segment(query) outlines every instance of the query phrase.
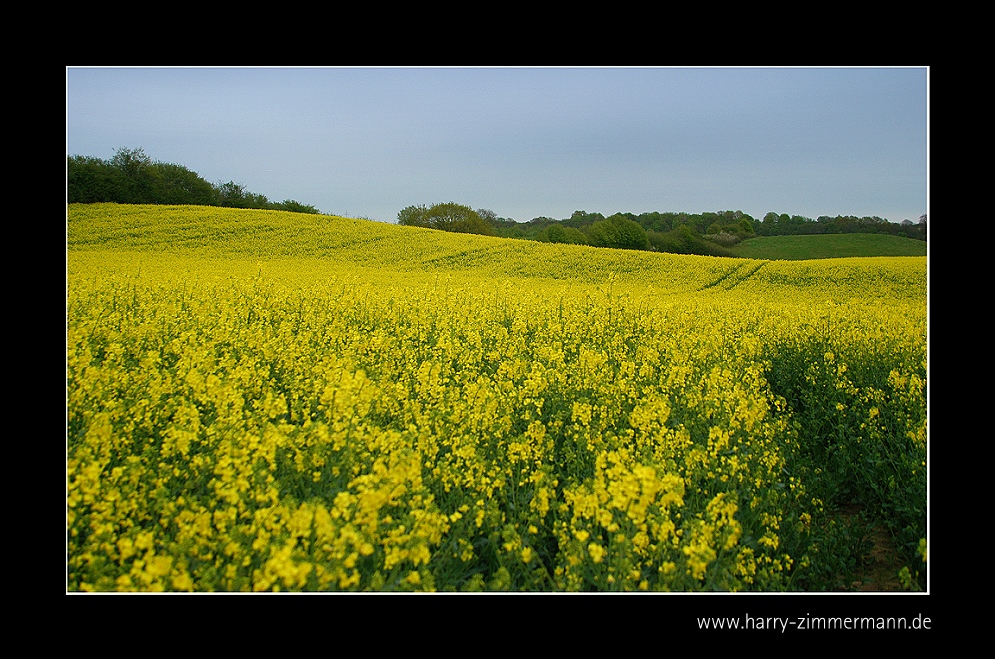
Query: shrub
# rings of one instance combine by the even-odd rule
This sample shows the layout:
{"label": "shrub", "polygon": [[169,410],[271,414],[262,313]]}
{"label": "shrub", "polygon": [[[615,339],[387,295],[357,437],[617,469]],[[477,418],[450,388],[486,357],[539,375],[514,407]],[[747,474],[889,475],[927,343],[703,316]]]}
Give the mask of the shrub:
{"label": "shrub", "polygon": [[723,231],[717,233],[708,235],[707,239],[722,246],[728,247],[739,243],[742,239],[740,236]]}

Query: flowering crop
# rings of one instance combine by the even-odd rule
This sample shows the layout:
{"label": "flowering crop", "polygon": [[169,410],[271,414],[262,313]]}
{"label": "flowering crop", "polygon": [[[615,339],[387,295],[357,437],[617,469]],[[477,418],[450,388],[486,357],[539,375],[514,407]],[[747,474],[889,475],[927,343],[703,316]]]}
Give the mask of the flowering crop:
{"label": "flowering crop", "polygon": [[843,259],[823,262],[768,262],[629,252],[451,234],[322,216],[212,208],[73,205],[67,223],[67,590],[295,591],[299,590],[766,591],[824,587],[826,534],[833,496],[853,496],[889,519],[911,562],[926,535],[926,319],[924,258]]}

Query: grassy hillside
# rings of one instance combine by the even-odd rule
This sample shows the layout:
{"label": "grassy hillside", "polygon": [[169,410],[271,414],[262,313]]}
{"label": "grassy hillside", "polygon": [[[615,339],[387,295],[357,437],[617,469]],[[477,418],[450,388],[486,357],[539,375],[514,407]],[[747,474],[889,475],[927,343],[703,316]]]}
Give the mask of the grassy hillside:
{"label": "grassy hillside", "polygon": [[925,242],[904,237],[876,234],[861,234],[842,234],[758,237],[742,242],[731,249],[736,256],[754,259],[793,260],[877,256],[926,256],[927,246]]}
{"label": "grassy hillside", "polygon": [[771,591],[851,589],[861,581],[872,530],[888,536],[898,563],[890,580],[910,590],[926,587],[926,258],[919,256],[780,261],[670,255],[484,237],[297,213],[205,207],[110,205],[70,205],[67,220],[67,590],[293,591]]}

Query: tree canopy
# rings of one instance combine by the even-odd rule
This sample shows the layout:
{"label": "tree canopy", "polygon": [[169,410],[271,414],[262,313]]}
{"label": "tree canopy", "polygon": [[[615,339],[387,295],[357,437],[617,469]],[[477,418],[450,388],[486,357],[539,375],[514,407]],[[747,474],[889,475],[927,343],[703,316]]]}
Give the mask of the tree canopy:
{"label": "tree canopy", "polygon": [[626,249],[643,250],[650,248],[646,231],[639,223],[620,213],[606,219],[597,221],[591,224],[589,232],[589,241],[592,246]]}
{"label": "tree canopy", "polygon": [[406,207],[398,213],[398,220],[400,225],[422,227],[460,233],[469,233],[485,235],[495,235],[494,229],[489,222],[482,218],[478,212],[467,206],[451,202],[433,204],[430,208],[423,205]]}
{"label": "tree canopy", "polygon": [[112,202],[130,204],[204,205],[279,210],[319,214],[319,209],[293,200],[270,202],[265,195],[248,192],[243,185],[233,182],[212,184],[182,165],[154,161],[141,149],[120,148],[110,160],[76,155],[67,157],[67,203],[89,203]]}

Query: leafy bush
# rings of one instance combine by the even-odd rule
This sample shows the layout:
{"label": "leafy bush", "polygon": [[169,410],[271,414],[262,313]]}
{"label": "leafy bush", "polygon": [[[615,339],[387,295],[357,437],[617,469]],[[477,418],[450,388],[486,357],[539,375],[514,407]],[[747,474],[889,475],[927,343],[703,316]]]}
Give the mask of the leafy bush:
{"label": "leafy bush", "polygon": [[710,241],[725,247],[729,247],[743,241],[741,236],[723,231],[720,232],[712,234],[708,234],[706,238]]}

